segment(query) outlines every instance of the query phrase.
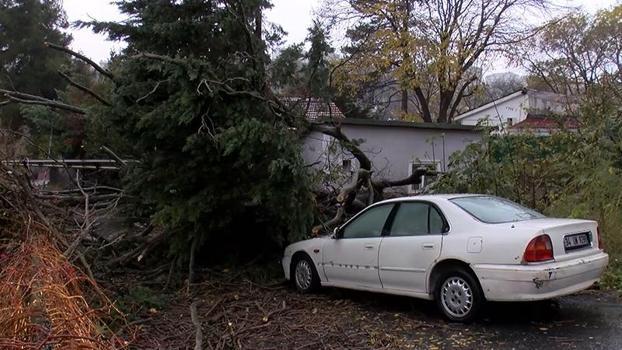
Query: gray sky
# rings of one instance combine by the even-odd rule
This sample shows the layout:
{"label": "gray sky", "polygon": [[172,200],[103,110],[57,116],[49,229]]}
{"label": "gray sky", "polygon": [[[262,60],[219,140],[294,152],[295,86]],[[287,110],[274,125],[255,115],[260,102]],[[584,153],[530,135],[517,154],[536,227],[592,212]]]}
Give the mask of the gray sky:
{"label": "gray sky", "polygon": [[[295,43],[303,41],[313,18],[313,11],[318,8],[322,0],[272,0],[274,8],[266,14],[269,21],[279,24],[289,33],[286,39],[290,43]],[[123,20],[123,16],[119,13],[114,5],[110,4],[110,0],[64,0],[64,5],[69,21],[96,19],[101,20]],[[123,44],[106,41],[104,37],[95,34],[86,29],[71,29],[74,40],[71,47],[98,61],[103,61],[107,59],[111,50],[118,50]],[[578,6],[591,13],[601,9],[608,8],[618,3],[622,0],[556,0],[558,4],[566,6]],[[493,71],[502,71],[508,69],[502,65],[492,68]]]}

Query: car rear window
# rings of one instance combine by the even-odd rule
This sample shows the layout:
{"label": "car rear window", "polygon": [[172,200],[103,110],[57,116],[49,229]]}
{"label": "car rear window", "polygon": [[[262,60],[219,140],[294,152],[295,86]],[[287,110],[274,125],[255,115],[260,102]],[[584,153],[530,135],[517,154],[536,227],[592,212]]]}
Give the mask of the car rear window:
{"label": "car rear window", "polygon": [[496,197],[488,196],[469,196],[450,199],[450,201],[474,217],[483,222],[488,223],[499,223],[521,221],[540,218],[544,218],[545,216],[535,211],[508,200]]}

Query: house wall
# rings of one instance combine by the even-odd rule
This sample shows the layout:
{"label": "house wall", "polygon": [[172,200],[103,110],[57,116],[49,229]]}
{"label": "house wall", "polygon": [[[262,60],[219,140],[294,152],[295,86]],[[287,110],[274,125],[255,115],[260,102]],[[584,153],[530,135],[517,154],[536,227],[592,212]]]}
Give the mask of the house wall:
{"label": "house wall", "polygon": [[531,91],[529,93],[529,111],[537,113],[551,113],[549,112],[560,114],[571,114],[576,110],[578,106],[576,103],[576,97],[567,96],[549,92]]}
{"label": "house wall", "polygon": [[[446,169],[449,158],[454,152],[462,150],[469,144],[481,140],[480,132],[472,130],[423,129],[408,127],[401,127],[377,125],[342,125],[342,132],[352,140],[362,141],[360,147],[370,159],[374,166],[374,177],[382,177],[392,179],[401,179],[409,176],[412,163],[417,161],[438,163],[438,169],[442,171]],[[340,150],[335,151],[336,147],[332,147],[333,152],[327,152],[331,147],[332,137],[315,132],[308,135],[304,143],[303,156],[307,164],[314,164],[314,168],[322,168],[328,163],[340,166],[344,159],[352,158],[349,153],[341,154]],[[352,159],[352,166],[357,165],[356,161]],[[443,145],[445,150],[443,157]]]}
{"label": "house wall", "polygon": [[494,105],[482,110],[467,117],[459,120],[460,124],[465,125],[477,125],[480,120],[487,120],[487,125],[492,126],[498,126],[502,123],[504,125],[508,125],[508,118],[512,118],[512,123],[515,124],[525,119],[529,108],[529,97],[523,94],[516,97]]}

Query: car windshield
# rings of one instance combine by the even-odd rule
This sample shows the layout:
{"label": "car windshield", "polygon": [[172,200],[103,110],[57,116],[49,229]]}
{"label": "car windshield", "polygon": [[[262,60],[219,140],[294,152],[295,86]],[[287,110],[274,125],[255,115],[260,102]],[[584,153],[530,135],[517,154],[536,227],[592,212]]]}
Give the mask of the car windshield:
{"label": "car windshield", "polygon": [[469,197],[462,197],[450,199],[451,203],[452,202],[471,215],[481,221],[487,223],[499,223],[520,221],[533,219],[544,218],[544,215],[513,202],[501,198],[489,196],[471,196]]}

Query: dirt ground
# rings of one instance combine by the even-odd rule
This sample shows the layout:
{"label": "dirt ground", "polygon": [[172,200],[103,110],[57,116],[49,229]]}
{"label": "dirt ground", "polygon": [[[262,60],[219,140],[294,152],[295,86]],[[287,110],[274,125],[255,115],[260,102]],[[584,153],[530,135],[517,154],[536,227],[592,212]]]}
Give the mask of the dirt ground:
{"label": "dirt ground", "polygon": [[136,349],[194,349],[196,330],[191,318],[189,306],[194,300],[201,329],[204,349],[538,349],[622,349],[622,302],[615,293],[592,290],[551,301],[534,303],[488,303],[477,321],[469,325],[446,323],[436,310],[434,303],[410,298],[328,288],[312,295],[301,295],[286,283],[263,285],[226,274],[202,275],[203,281],[192,288],[195,299],[190,300],[186,290],[181,290],[164,301],[154,302],[145,297],[145,304],[131,324],[137,334],[131,345]]}

